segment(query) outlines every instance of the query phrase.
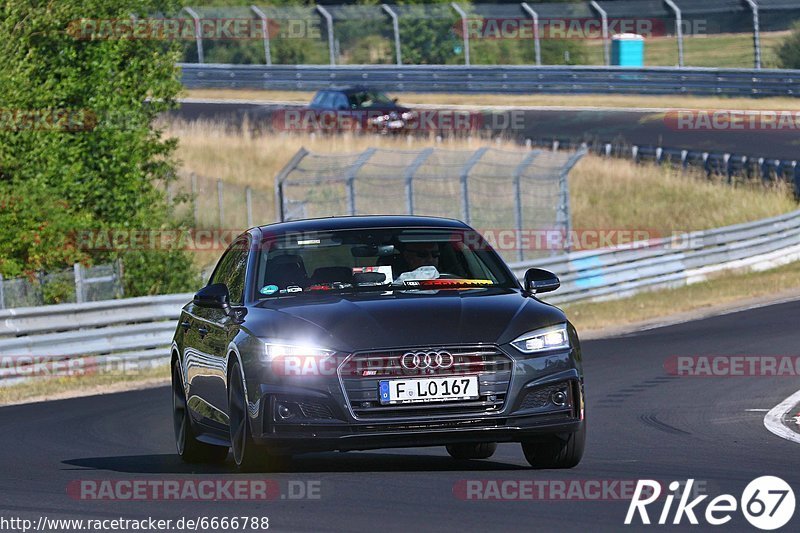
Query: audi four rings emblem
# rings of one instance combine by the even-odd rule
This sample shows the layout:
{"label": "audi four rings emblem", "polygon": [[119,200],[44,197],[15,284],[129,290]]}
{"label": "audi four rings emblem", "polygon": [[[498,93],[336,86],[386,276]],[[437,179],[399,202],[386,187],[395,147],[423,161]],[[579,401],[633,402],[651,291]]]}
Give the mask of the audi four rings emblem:
{"label": "audi four rings emblem", "polygon": [[408,352],[403,355],[401,359],[401,364],[405,369],[412,370],[418,369],[422,370],[427,369],[445,369],[449,368],[453,365],[454,361],[452,354],[446,351],[420,351],[416,352]]}

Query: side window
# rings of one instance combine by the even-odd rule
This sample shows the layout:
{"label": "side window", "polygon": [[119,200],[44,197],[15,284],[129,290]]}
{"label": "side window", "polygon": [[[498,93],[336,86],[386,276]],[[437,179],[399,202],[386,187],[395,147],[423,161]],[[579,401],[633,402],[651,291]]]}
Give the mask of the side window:
{"label": "side window", "polygon": [[324,109],[329,109],[332,105],[332,93],[328,91],[323,91],[319,99],[318,107]]}
{"label": "side window", "polygon": [[249,249],[248,240],[243,239],[235,242],[233,246],[228,250],[220,261],[210,283],[223,283],[228,287],[230,294],[231,304],[236,305],[241,305],[244,300],[244,290],[246,275],[247,262],[249,255]]}
{"label": "side window", "polygon": [[348,109],[350,108],[347,98],[344,94],[340,93],[334,93],[335,95],[333,99],[333,103],[332,107],[337,110]]}
{"label": "side window", "polygon": [[322,103],[323,103],[326,93],[325,91],[321,91],[316,94],[311,103],[312,108],[313,107],[322,107]]}

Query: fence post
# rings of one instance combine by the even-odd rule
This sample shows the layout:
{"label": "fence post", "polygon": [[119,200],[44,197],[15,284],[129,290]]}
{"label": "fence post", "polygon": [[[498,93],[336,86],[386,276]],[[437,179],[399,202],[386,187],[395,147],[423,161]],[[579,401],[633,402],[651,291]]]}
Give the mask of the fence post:
{"label": "fence post", "polygon": [[271,66],[272,64],[270,44],[269,23],[268,19],[263,11],[255,5],[251,5],[251,10],[259,17],[263,24],[262,31],[262,36],[264,45],[266,65]]}
{"label": "fence post", "polygon": [[756,69],[761,69],[761,51],[760,34],[759,11],[758,5],[755,0],[746,0],[751,9],[753,18],[753,28],[754,50],[754,65]]}
{"label": "fence post", "polygon": [[283,222],[286,216],[285,207],[283,183],[288,176],[300,163],[305,156],[309,153],[305,148],[301,147],[288,163],[284,166],[275,178],[275,203],[277,222]]}
{"label": "fence post", "polygon": [[197,193],[198,195],[197,186],[197,175],[193,172],[190,177],[191,177],[191,184],[192,204],[194,224],[195,227],[199,227],[199,221],[197,199]]}
{"label": "fence post", "polygon": [[469,36],[467,19],[467,15],[465,11],[455,2],[451,2],[451,6],[458,14],[461,19],[461,23],[463,35],[465,66],[470,66],[470,57]]}
{"label": "fence post", "polygon": [[605,65],[610,66],[610,47],[608,25],[608,19],[606,11],[594,0],[589,3],[595,10],[600,15],[602,23],[602,32],[604,57]]}
{"label": "fence post", "polygon": [[329,61],[331,66],[335,66],[336,64],[335,52],[333,19],[329,12],[325,8],[320,5],[316,5],[316,10],[325,18],[327,27],[329,54]]}
{"label": "fence post", "polygon": [[376,148],[372,147],[367,149],[361,154],[359,156],[353,165],[348,171],[345,177],[345,181],[347,186],[348,196],[347,200],[348,208],[348,214],[352,216],[356,215],[356,203],[354,182],[359,170],[369,160],[376,150]]}
{"label": "fence post", "polygon": [[472,169],[479,161],[488,149],[488,147],[482,147],[473,154],[464,166],[461,171],[460,177],[462,197],[462,216],[465,223],[470,224],[470,210],[469,197],[468,180],[470,172]]}
{"label": "fence post", "polygon": [[537,150],[533,150],[527,154],[516,168],[513,175],[513,181],[515,200],[515,224],[517,233],[515,240],[515,245],[517,248],[519,261],[524,261],[524,252],[522,248],[523,212],[522,201],[521,176],[525,169],[530,165],[533,160],[540,152]]}
{"label": "fence post", "polygon": [[5,309],[4,288],[4,279],[1,273],[0,276],[0,309]]}
{"label": "fence post", "polygon": [[247,223],[248,227],[253,227],[252,199],[252,191],[250,186],[245,187],[245,195],[246,211]]}
{"label": "fence post", "polygon": [[406,207],[409,215],[414,215],[413,179],[416,172],[433,152],[433,148],[427,148],[421,152],[409,166],[406,171],[405,176],[406,200]]}
{"label": "fence post", "polygon": [[678,67],[684,67],[683,31],[682,24],[682,14],[678,6],[674,2],[673,0],[665,0],[665,3],[672,9],[675,14],[676,20],[676,33],[678,48]]}
{"label": "fence post", "polygon": [[538,13],[529,6],[526,2],[522,2],[521,7],[531,16],[533,23],[533,36],[534,40],[535,62],[537,66],[541,66],[541,50],[540,43],[539,24]]}
{"label": "fence post", "polygon": [[204,63],[204,53],[203,48],[202,35],[200,25],[200,17],[192,8],[188,7],[183,7],[183,10],[187,12],[192,18],[194,22],[195,28],[195,35],[196,45],[198,57],[198,63]]}
{"label": "fence post", "polygon": [[218,228],[224,228],[224,207],[223,203],[224,187],[222,180],[218,178],[217,183],[218,209],[219,220],[219,224]]}
{"label": "fence post", "polygon": [[571,250],[571,233],[572,227],[568,175],[577,162],[587,153],[587,150],[581,149],[572,155],[561,169],[559,177],[559,208],[557,214],[557,223],[564,229],[566,236],[564,240],[565,246],[564,253],[569,253]]}
{"label": "fence post", "polygon": [[74,278],[76,299],[76,303],[84,303],[84,287],[82,271],[82,267],[80,263],[74,263]]}
{"label": "fence post", "polygon": [[398,65],[402,65],[401,43],[399,29],[399,23],[397,14],[392,10],[390,6],[386,4],[382,4],[382,9],[391,17],[393,26],[394,38],[395,43],[396,63]]}

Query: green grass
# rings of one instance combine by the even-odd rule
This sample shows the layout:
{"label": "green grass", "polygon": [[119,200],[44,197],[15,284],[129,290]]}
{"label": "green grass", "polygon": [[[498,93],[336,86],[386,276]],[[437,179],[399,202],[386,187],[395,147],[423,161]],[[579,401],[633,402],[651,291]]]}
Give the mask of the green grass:
{"label": "green grass", "polygon": [[[746,68],[754,68],[754,47],[752,34],[741,33],[739,34],[721,34],[690,36],[684,36],[684,65],[688,67]],[[645,40],[645,66],[678,66],[677,38],[673,37],[652,37]],[[778,63],[776,51],[782,40],[791,33],[782,30],[781,32],[764,32],[760,34],[762,51],[762,68],[778,68]],[[587,62],[592,65],[604,65],[602,40],[584,41],[588,51]]]}

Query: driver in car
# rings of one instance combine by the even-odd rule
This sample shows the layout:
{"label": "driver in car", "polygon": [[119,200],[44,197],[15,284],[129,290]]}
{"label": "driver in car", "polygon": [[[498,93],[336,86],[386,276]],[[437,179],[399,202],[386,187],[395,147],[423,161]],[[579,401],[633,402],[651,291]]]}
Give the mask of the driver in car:
{"label": "driver in car", "polygon": [[408,271],[412,271],[423,266],[433,266],[438,268],[439,264],[440,251],[439,246],[435,243],[429,243],[422,242],[418,243],[407,243],[400,253],[408,267]]}
{"label": "driver in car", "polygon": [[430,242],[412,242],[410,243],[404,243],[398,247],[400,252],[396,257],[393,266],[393,270],[395,274],[395,283],[404,281],[408,279],[435,279],[439,277],[439,260],[441,251],[438,244]]}

